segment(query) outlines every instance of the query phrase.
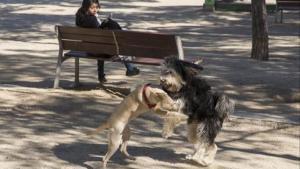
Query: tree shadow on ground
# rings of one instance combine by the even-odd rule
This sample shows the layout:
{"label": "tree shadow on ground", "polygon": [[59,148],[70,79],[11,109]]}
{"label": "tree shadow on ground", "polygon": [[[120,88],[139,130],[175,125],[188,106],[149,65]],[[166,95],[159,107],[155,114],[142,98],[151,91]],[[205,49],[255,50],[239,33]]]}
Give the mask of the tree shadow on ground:
{"label": "tree shadow on ground", "polygon": [[[93,95],[80,92],[64,91],[64,93],[57,91],[32,91],[15,91],[17,97],[22,98],[20,103],[12,103],[6,99],[0,99],[0,126],[3,136],[0,140],[0,143],[4,145],[13,145],[15,149],[12,154],[14,159],[24,160],[36,155],[35,152],[42,156],[46,156],[53,153],[58,158],[66,162],[88,168],[93,168],[85,162],[97,162],[102,159],[98,156],[103,156],[106,151],[106,144],[99,144],[89,143],[91,140],[86,139],[83,134],[92,129],[97,127],[101,123],[106,120],[120,100],[101,98],[101,95]],[[130,122],[133,133],[140,137],[131,139],[141,144],[141,146],[133,146],[129,145],[129,152],[135,156],[145,156],[160,161],[170,163],[185,163],[183,154],[179,154],[174,151],[175,147],[170,143],[160,143],[156,145],[151,141],[147,139],[143,140],[140,138],[157,138],[161,137],[160,132],[162,125],[162,120],[156,115],[146,114]],[[272,133],[276,134],[278,129],[274,129],[250,132],[236,131],[240,126],[235,126],[222,132],[233,135],[237,138],[232,139],[227,135],[225,141],[216,142],[220,148],[219,154],[231,151],[245,153],[252,155],[258,154],[264,156],[264,158],[273,157],[292,160],[295,161],[299,159],[296,156],[289,154],[269,152],[267,148],[258,146],[257,141],[249,137],[264,133],[272,135]],[[180,136],[169,138],[173,141],[185,143],[181,148],[188,148],[186,139],[182,139],[186,136],[185,126],[181,126],[177,132]],[[124,166],[128,165],[132,162],[121,159],[120,153],[116,153],[116,157],[112,158],[112,163]],[[39,140],[45,137],[49,139],[49,135],[52,138],[50,147],[47,143]],[[102,133],[100,138],[94,139],[103,143],[107,141],[104,133]],[[248,145],[244,148],[237,146],[230,146],[226,144],[237,144],[239,143]],[[15,143],[16,138],[23,139],[22,146]],[[2,149],[0,154],[7,154],[9,149]],[[269,140],[263,140],[264,144],[274,144]],[[28,165],[36,169],[36,162]],[[241,162],[241,159],[236,159],[232,158],[231,161]],[[274,146],[273,149],[275,148],[279,151],[281,147]],[[50,163],[55,161],[51,158]],[[262,135],[257,137],[263,139]],[[286,142],[280,142],[281,145]],[[68,143],[71,138],[72,142]],[[12,98],[9,95],[8,99]]]}
{"label": "tree shadow on ground", "polygon": [[[285,15],[286,19],[284,24],[274,24],[274,15],[268,16],[270,35],[270,62],[260,62],[250,59],[251,37],[251,18],[249,13],[241,12],[242,13],[223,12],[209,13],[202,11],[202,7],[196,6],[137,6],[134,0],[125,1],[101,1],[105,10],[101,17],[106,17],[108,13],[113,12],[116,20],[120,22],[122,26],[131,30],[135,30],[176,34],[182,36],[186,58],[203,57],[205,70],[202,75],[217,89],[226,91],[232,98],[237,99],[237,110],[241,110],[241,116],[247,112],[254,112],[264,114],[275,114],[281,116],[287,120],[299,120],[295,106],[300,101],[286,102],[295,93],[299,93],[299,49],[297,45],[299,32],[297,19],[298,13],[289,12]],[[36,5],[52,5],[56,6],[65,5],[75,11],[80,5],[80,0],[70,0],[66,2],[45,0],[41,1],[30,0],[14,1],[5,0],[0,3],[9,6],[0,9],[1,15],[0,31],[5,41],[22,42],[37,45],[45,45],[48,49],[47,43],[43,42],[44,39],[52,40],[56,39],[53,27],[55,24],[68,25],[74,25],[74,14],[63,14],[58,11],[46,15],[39,13],[22,13],[22,10],[34,10]],[[57,59],[57,51],[47,49],[38,51],[34,48],[29,50],[17,49],[5,49],[5,52],[14,54],[1,54],[1,71],[0,78],[2,83],[31,85],[30,79],[40,79],[33,85],[41,88],[53,85],[49,79],[54,77],[55,68]],[[96,79],[96,64],[83,61],[81,78]],[[148,67],[143,70],[147,76],[141,76],[146,79],[152,79],[159,76],[158,68]],[[64,63],[62,79],[66,77],[73,77],[74,66],[69,63]],[[114,75],[120,74],[119,68],[123,66],[108,63],[106,73]],[[142,77],[128,80],[133,84],[137,83]],[[276,96],[288,98],[276,103]],[[51,31],[42,29],[51,27]],[[142,1],[152,3],[157,1]],[[292,116],[284,117],[288,114]]]}
{"label": "tree shadow on ground", "polygon": [[272,157],[276,157],[280,158],[285,159],[296,161],[299,161],[300,159],[300,157],[296,156],[297,155],[283,154],[278,154],[265,152],[259,149],[260,148],[256,149],[252,149],[240,148],[226,146],[220,145],[217,147],[221,148],[220,152],[225,151],[235,151],[247,153],[261,155]]}
{"label": "tree shadow on ground", "polygon": [[[58,91],[45,92],[28,90],[30,91],[16,91],[12,92],[9,98],[15,94],[15,96],[22,99],[12,103],[10,100],[6,100],[0,99],[0,115],[1,113],[0,124],[1,132],[3,136],[0,140],[0,144],[11,145],[15,145],[13,152],[10,152],[11,148],[5,150],[1,150],[1,154],[8,155],[15,159],[28,161],[32,157],[28,157],[33,153],[40,154],[45,154],[49,153],[49,149],[45,146],[43,141],[35,140],[31,138],[43,138],[51,135],[51,138],[56,138],[54,142],[72,137],[78,138],[78,133],[84,133],[91,128],[95,128],[102,122],[108,119],[110,112],[113,112],[115,105],[120,102],[112,98],[110,99],[101,98],[101,95],[87,95],[81,92],[77,93],[65,91],[63,94]],[[138,119],[134,120],[134,128],[149,133],[153,132],[149,126],[148,119],[153,120],[152,117],[145,116]],[[146,148],[141,150],[134,146],[132,150],[129,147],[129,151],[136,151],[133,154],[138,156],[143,155],[143,151],[150,152],[149,156],[157,159],[160,153],[155,153],[158,148]],[[79,148],[94,147],[91,149],[97,149],[96,145],[76,144],[74,145],[75,149]],[[17,138],[24,139],[21,146],[16,145],[14,141],[10,143],[8,141]],[[173,151],[165,149],[165,152],[168,157]],[[39,163],[33,163],[31,164],[27,164],[35,168]],[[82,152],[75,152],[81,157]],[[100,146],[100,150],[104,150],[103,146]],[[155,125],[161,125],[160,123]]]}
{"label": "tree shadow on ground", "polygon": [[[266,134],[272,134],[280,135],[281,130],[285,130],[286,132],[285,134],[290,136],[290,137],[294,139],[299,137],[299,133],[290,132],[299,129],[299,125],[286,125],[288,126],[284,126],[276,128],[269,128],[264,130],[256,131],[251,130],[251,131],[242,132],[233,128],[231,128],[223,129],[223,133],[232,134],[232,135],[236,135],[238,137],[217,142],[218,147],[221,148],[217,151],[220,153],[223,153],[227,151],[237,152],[250,154],[255,155],[260,155],[268,157],[273,157],[281,159],[291,160],[296,162],[300,159],[297,155],[287,154],[285,150],[276,152],[272,151],[264,146],[264,144],[266,144],[274,149],[275,149],[279,150],[285,146],[285,145],[278,140],[269,138],[263,139],[263,138],[267,136]],[[241,142],[248,145],[245,147],[233,147],[229,145],[235,142]],[[262,142],[258,141],[259,136],[264,141]],[[292,130],[288,132],[287,129],[288,129]],[[255,138],[257,139],[252,139]]]}
{"label": "tree shadow on ground", "polygon": [[[62,144],[54,147],[53,150],[54,154],[60,159],[71,163],[86,167],[85,163],[91,161],[102,162],[102,158],[105,154],[107,150],[107,145],[103,144],[76,143],[72,143],[70,144]],[[173,163],[180,163],[185,162],[184,158],[184,154],[177,154],[172,150],[165,148],[145,147],[129,146],[127,151],[132,155],[138,158],[140,156],[146,156],[156,160]],[[128,165],[129,162],[134,162],[123,157],[118,150],[110,160],[111,163],[122,165]],[[76,153],[76,156],[72,155]]]}

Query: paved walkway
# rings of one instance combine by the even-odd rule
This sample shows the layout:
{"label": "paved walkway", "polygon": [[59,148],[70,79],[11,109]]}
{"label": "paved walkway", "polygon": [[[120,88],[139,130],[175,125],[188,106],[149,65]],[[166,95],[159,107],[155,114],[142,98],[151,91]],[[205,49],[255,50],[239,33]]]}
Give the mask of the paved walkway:
{"label": "paved walkway", "polygon": [[[297,168],[299,161],[299,128],[285,123],[299,123],[299,41],[299,13],[289,12],[285,14],[285,24],[275,24],[273,13],[268,16],[270,36],[270,62],[260,62],[250,59],[251,49],[251,15],[246,12],[221,12],[209,13],[203,12],[201,1],[191,0],[176,2],[172,0],[148,1],[139,1],[126,0],[122,1],[101,1],[103,5],[103,17],[114,12],[114,17],[125,28],[131,30],[172,33],[179,34],[182,38],[186,57],[202,57],[204,61],[203,75],[215,89],[224,91],[236,100],[237,106],[232,122],[228,123],[218,141],[220,148],[216,164],[212,168]],[[85,139],[83,133],[97,126],[98,121],[104,120],[121,98],[97,87],[96,72],[96,63],[92,60],[81,60],[81,80],[84,84],[84,88],[78,91],[70,90],[51,90],[55,70],[58,48],[54,30],[54,24],[74,25],[74,14],[80,4],[80,0],[59,1],[55,0],[1,0],[0,5],[0,120],[1,132],[6,134],[0,139],[1,147],[0,165],[9,168],[56,168],[58,164],[67,168],[88,168],[99,165],[100,156],[104,153],[104,134],[93,140]],[[136,136],[133,140],[133,152],[142,158],[137,162],[122,161],[116,157],[113,164],[118,168],[140,168],[147,165],[159,168],[196,168],[182,160],[182,156],[191,149],[183,137],[185,132],[184,127],[179,128],[174,138],[166,142],[159,137],[161,121],[156,117],[145,116],[133,125],[144,126],[144,131],[138,128],[134,128]],[[145,82],[158,83],[159,67],[141,66],[142,74],[135,77],[126,77],[124,65],[108,62],[105,68],[110,83],[114,86],[129,88],[144,79]],[[62,78],[62,88],[69,89],[73,81],[74,61],[70,60],[64,64]],[[174,150],[174,142],[180,146]],[[88,116],[85,112],[92,112]],[[177,162],[172,159],[181,159]]]}

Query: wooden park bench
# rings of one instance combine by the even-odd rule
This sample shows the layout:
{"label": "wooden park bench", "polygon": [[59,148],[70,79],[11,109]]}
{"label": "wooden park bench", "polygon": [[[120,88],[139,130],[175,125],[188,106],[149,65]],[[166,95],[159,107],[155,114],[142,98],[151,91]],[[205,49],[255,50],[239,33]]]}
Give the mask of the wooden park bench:
{"label": "wooden park bench", "polygon": [[278,14],[280,10],[280,23],[284,22],[283,21],[283,10],[300,10],[300,0],[276,0],[276,13],[275,20],[276,24],[278,21]]}
{"label": "wooden park bench", "polygon": [[55,26],[56,31],[59,43],[59,51],[56,71],[56,75],[54,83],[54,88],[58,88],[59,86],[60,75],[63,62],[70,58],[75,58],[75,86],[79,86],[79,59],[82,58],[104,60],[104,61],[121,62],[119,55],[134,56],[134,59],[128,62],[140,64],[155,65],[160,65],[164,58],[168,56],[176,56],[180,59],[184,59],[184,55],[180,37],[175,35],[143,32],[118,30],[110,30],[92,29],[75,27],[65,26]]}

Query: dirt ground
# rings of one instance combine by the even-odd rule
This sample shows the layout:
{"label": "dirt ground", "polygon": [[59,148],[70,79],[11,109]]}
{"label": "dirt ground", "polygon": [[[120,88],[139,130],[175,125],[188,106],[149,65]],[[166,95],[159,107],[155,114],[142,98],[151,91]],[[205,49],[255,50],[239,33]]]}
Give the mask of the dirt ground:
{"label": "dirt ground", "polygon": [[[250,59],[251,49],[251,15],[245,12],[221,12],[209,13],[202,11],[201,1],[187,0],[179,3],[170,0],[142,1],[125,0],[123,1],[100,1],[103,5],[103,18],[112,12],[115,18],[125,29],[142,31],[176,33],[182,37],[186,58],[197,57],[203,58],[203,65],[205,69],[202,74],[215,89],[223,91],[236,101],[236,111],[231,117],[231,121],[226,123],[223,130],[217,139],[218,151],[215,163],[209,169],[250,169],[254,168],[271,169],[299,169],[300,162],[299,142],[300,102],[299,92],[300,84],[299,13],[289,12],[284,13],[284,24],[274,24],[274,14],[268,14],[270,53],[270,61],[260,62]],[[159,67],[138,65],[142,71],[140,75],[126,78],[124,66],[118,63],[106,63],[105,70],[109,81],[108,85],[115,88],[105,90],[97,85],[96,72],[96,64],[94,60],[81,60],[80,64],[81,68],[80,77],[83,86],[75,90],[72,86],[73,82],[74,60],[64,63],[62,78],[61,89],[51,89],[56,65],[58,48],[54,30],[54,24],[74,25],[74,15],[80,4],[81,0],[69,0],[65,1],[51,0],[1,0],[0,5],[0,147],[0,169],[27,169],[100,168],[100,161],[106,150],[106,134],[102,133],[92,139],[85,136],[86,132],[96,127],[100,122],[104,121],[122,99],[122,94],[116,91],[126,91],[138,83],[145,82],[158,83]],[[149,113],[133,121],[131,126],[134,134],[130,143],[129,152],[137,157],[136,161],[124,160],[118,152],[109,163],[109,168],[118,168],[139,169],[144,168],[169,169],[185,169],[202,168],[183,159],[185,154],[191,152],[191,145],[187,144],[185,125],[178,127],[174,136],[167,140],[160,137],[162,122],[160,118]]]}
{"label": "dirt ground", "polygon": [[[87,138],[84,134],[96,127],[105,120],[122,98],[113,95],[103,90],[84,91],[35,89],[27,88],[22,89],[6,88],[2,87],[0,100],[1,106],[0,116],[1,134],[0,143],[1,141],[0,158],[1,168],[75,168],[101,168],[100,160],[107,150],[106,132],[102,133],[93,138]],[[299,165],[299,126],[289,125],[272,126],[268,125],[259,125],[233,118],[231,122],[227,122],[217,141],[219,148],[215,163],[208,168],[214,169],[267,168],[283,168],[296,169]],[[130,142],[129,151],[132,155],[137,156],[137,161],[123,159],[120,153],[116,153],[109,164],[109,168],[118,168],[137,169],[146,168],[173,169],[185,169],[202,168],[184,160],[185,154],[192,152],[191,145],[187,144],[185,136],[186,132],[184,124],[177,128],[174,136],[166,140],[161,137],[162,120],[155,115],[148,113],[133,121],[131,125],[133,136]]]}

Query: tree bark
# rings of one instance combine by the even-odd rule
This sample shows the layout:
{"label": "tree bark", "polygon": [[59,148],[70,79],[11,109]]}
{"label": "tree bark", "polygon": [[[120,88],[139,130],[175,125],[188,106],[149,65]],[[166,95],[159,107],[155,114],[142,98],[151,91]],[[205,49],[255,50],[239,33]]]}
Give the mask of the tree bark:
{"label": "tree bark", "polygon": [[268,32],[267,15],[266,4],[265,0],[252,0],[251,10],[252,14],[252,47],[251,58],[253,58],[259,60],[268,60],[269,58],[268,39]]}

